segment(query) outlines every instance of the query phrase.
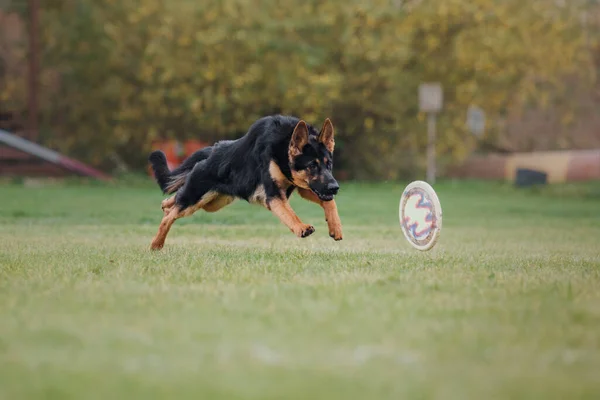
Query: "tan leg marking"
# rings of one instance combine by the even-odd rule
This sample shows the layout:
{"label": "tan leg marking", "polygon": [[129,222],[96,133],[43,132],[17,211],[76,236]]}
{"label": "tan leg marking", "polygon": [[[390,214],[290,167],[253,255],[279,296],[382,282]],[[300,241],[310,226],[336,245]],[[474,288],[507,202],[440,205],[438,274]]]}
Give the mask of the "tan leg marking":
{"label": "tan leg marking", "polygon": [[175,203],[175,197],[173,194],[173,196],[169,198],[162,201],[161,203],[161,207],[163,211],[164,215],[167,215]]}
{"label": "tan leg marking", "polygon": [[321,206],[323,207],[325,213],[325,217],[328,224],[329,232],[330,236],[335,240],[338,241],[343,239],[342,224],[337,210],[337,206],[335,200],[330,200],[332,201],[322,202]]}
{"label": "tan leg marking", "polygon": [[320,205],[323,209],[325,213],[325,218],[327,222],[329,230],[329,235],[337,241],[342,240],[343,236],[341,220],[338,214],[337,207],[335,200],[325,202],[320,200],[317,195],[313,192],[309,190],[301,188],[297,188],[299,193],[304,199],[311,201]]}
{"label": "tan leg marking", "polygon": [[306,237],[314,232],[314,227],[310,225],[302,223],[299,217],[295,213],[287,200],[277,199],[277,198],[270,201],[268,205],[271,212],[279,218],[281,222],[287,226],[293,233],[299,237]]}
{"label": "tan leg marking", "polygon": [[206,212],[215,212],[219,210],[233,202],[236,199],[232,196],[224,195],[218,195],[215,199],[211,201],[202,207]]}
{"label": "tan leg marking", "polygon": [[166,237],[169,231],[175,220],[181,217],[181,214],[178,207],[172,207],[168,213],[166,213],[161,222],[157,233],[151,244],[151,250],[159,250],[163,248]]}
{"label": "tan leg marking", "polygon": [[182,216],[185,217],[190,216],[200,209],[204,208],[208,204],[217,199],[221,195],[218,193],[213,191],[209,191],[193,206],[189,207],[182,211]]}

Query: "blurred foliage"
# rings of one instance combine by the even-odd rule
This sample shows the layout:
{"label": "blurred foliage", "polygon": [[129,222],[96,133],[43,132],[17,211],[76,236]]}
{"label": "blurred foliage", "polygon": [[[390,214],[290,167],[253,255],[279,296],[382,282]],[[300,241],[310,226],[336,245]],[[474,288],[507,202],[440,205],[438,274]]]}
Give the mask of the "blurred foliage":
{"label": "blurred foliage", "polygon": [[441,159],[450,162],[462,159],[476,146],[464,123],[468,105],[477,104],[487,112],[489,139],[500,133],[496,126],[509,107],[524,107],[533,102],[544,105],[552,100],[550,94],[560,93],[562,76],[574,72],[588,78],[592,70],[580,22],[579,1],[517,0],[332,0],[325,2],[314,0],[206,0],[201,2],[188,0],[50,0],[42,2],[43,52],[43,124],[47,129],[47,143],[99,166],[108,167],[115,155],[134,167],[144,167],[151,140],[158,138],[199,138],[206,141],[241,136],[256,118],[271,113],[295,114],[318,126],[329,116],[336,127],[337,168],[343,168],[354,178],[394,179],[422,168],[426,137],[425,116],[418,111],[418,84],[423,81],[440,81],[444,87],[444,109],[438,120],[439,140],[437,150]]}
{"label": "blurred foliage", "polygon": [[22,108],[26,100],[26,81],[22,79],[23,73],[26,67],[26,52],[24,40],[24,25],[18,14],[2,12],[2,8],[0,7],[0,114],[7,111]]}

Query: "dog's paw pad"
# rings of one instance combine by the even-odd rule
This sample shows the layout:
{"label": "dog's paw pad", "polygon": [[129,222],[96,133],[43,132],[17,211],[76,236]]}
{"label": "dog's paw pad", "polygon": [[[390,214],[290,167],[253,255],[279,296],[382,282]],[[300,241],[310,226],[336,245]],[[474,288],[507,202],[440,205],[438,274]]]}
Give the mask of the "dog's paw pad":
{"label": "dog's paw pad", "polygon": [[304,238],[309,236],[316,231],[314,227],[309,225],[310,226],[307,226],[302,230],[301,237]]}

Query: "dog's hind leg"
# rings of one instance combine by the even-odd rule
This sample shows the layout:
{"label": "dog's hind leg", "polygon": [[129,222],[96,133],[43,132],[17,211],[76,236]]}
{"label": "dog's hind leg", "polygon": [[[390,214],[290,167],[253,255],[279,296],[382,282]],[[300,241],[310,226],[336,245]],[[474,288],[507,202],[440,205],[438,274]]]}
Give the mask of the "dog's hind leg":
{"label": "dog's hind leg", "polygon": [[163,247],[168,233],[175,220],[192,215],[196,211],[204,207],[209,204],[217,198],[219,194],[213,190],[213,186],[209,175],[203,167],[203,162],[199,162],[194,168],[187,178],[186,182],[178,191],[176,195],[163,201],[163,207],[164,215],[159,227],[159,229],[151,245],[151,249],[158,250]]}
{"label": "dog's hind leg", "polygon": [[318,204],[323,208],[325,215],[325,220],[327,221],[329,232],[330,237],[337,241],[342,240],[343,236],[342,231],[342,226],[340,218],[338,214],[337,207],[335,200],[327,201],[321,201],[316,194],[311,191],[307,189],[298,188],[299,195],[305,199]]}
{"label": "dog's hind leg", "polygon": [[236,199],[232,196],[219,194],[211,201],[207,203],[202,207],[204,211],[211,213],[216,212],[233,202]]}
{"label": "dog's hind leg", "polygon": [[161,207],[164,213],[164,215],[167,215],[172,207],[175,205],[175,195],[171,197],[166,199],[161,202]]}
{"label": "dog's hind leg", "polygon": [[181,217],[181,213],[178,206],[170,208],[168,212],[166,212],[160,224],[159,229],[156,235],[151,244],[151,250],[160,250],[164,245],[165,240],[168,233],[175,220]]}
{"label": "dog's hind leg", "polygon": [[151,250],[159,250],[163,247],[168,233],[175,220],[185,217],[190,216],[199,209],[203,208],[212,202],[218,197],[218,193],[211,191],[205,193],[197,203],[191,206],[185,207],[185,208],[175,202],[171,208],[165,210],[165,214],[160,224],[159,229],[151,245]]}

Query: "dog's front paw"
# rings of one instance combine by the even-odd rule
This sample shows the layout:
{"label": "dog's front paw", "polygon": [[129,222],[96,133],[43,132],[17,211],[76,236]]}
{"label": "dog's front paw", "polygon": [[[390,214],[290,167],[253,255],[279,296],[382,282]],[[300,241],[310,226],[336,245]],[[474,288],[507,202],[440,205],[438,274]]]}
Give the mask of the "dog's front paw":
{"label": "dog's front paw", "polygon": [[309,236],[313,233],[315,232],[315,228],[313,226],[306,224],[304,224],[299,226],[295,233],[299,237],[304,238]]}
{"label": "dog's front paw", "polygon": [[337,223],[338,224],[328,224],[329,226],[329,236],[335,240],[336,241],[341,241],[343,237],[342,228],[341,224]]}
{"label": "dog's front paw", "polygon": [[343,237],[341,230],[340,232],[330,232],[329,234],[331,238],[332,238],[336,241],[340,241],[344,238]]}

